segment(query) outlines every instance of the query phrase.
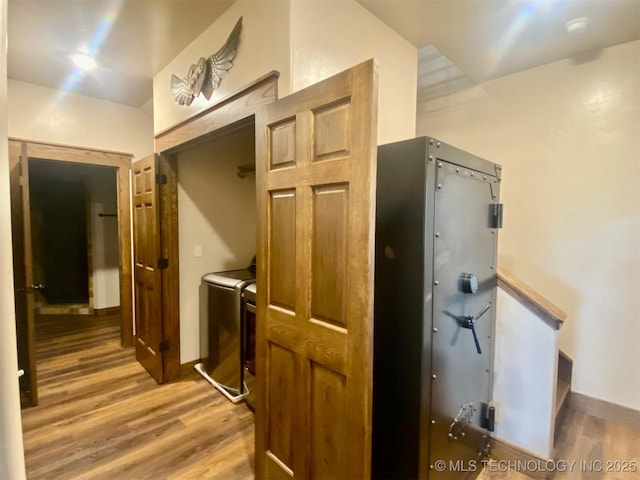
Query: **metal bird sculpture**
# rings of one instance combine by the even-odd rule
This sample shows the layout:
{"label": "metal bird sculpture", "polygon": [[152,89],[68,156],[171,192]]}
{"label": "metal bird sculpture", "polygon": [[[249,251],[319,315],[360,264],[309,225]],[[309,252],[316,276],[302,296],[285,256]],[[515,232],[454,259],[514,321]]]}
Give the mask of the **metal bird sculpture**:
{"label": "metal bird sculpture", "polygon": [[190,106],[194,99],[201,93],[209,100],[214,90],[219,87],[221,80],[227,75],[237,51],[242,23],[242,17],[240,17],[230,35],[223,46],[215,53],[207,58],[201,57],[196,64],[191,65],[185,77],[180,78],[175,75],[171,75],[171,92],[176,102],[180,105]]}

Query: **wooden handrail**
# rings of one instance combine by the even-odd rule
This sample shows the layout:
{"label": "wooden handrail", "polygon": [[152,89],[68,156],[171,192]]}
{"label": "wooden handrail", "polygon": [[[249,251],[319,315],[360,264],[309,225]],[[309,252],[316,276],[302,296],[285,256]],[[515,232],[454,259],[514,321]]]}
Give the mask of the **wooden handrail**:
{"label": "wooden handrail", "polygon": [[563,323],[567,318],[567,314],[565,313],[544,297],[517,278],[500,267],[498,267],[497,274],[498,286],[500,287],[516,299],[549,325],[558,330],[561,328]]}

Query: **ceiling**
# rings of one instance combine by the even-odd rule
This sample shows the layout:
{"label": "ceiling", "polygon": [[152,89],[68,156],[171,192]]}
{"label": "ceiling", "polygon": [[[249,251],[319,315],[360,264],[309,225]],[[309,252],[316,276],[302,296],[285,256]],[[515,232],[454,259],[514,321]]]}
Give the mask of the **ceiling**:
{"label": "ceiling", "polygon": [[[85,95],[139,108],[152,97],[152,81],[154,74],[162,69],[231,5],[235,0],[192,1],[188,0],[8,0],[8,45],[7,66],[9,78],[56,89],[69,90]],[[68,57],[82,47],[95,56],[98,67],[84,76]]]}
{"label": "ceiling", "polygon": [[[69,90],[85,95],[137,107],[149,101],[152,95],[152,78],[232,4],[234,0],[65,0],[8,0],[8,78],[56,89]],[[433,51],[449,60],[459,76],[475,83],[495,78],[551,62],[640,38],[640,0],[357,0],[368,10],[417,47],[427,46],[428,54],[420,54],[420,61],[433,60]],[[96,58],[99,68],[83,76],[68,56],[82,47]],[[564,27],[566,22],[577,17],[589,17],[589,23],[585,33],[568,35]]]}

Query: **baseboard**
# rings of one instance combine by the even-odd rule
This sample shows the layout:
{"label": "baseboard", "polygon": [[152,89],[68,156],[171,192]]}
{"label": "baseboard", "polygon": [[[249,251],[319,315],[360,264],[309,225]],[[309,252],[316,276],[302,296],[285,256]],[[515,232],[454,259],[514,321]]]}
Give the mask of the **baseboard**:
{"label": "baseboard", "polygon": [[100,316],[115,315],[119,315],[121,311],[120,306],[112,306],[114,307],[99,308],[101,309],[95,308],[94,310],[94,314]]}
{"label": "baseboard", "polygon": [[88,304],[54,304],[52,305],[43,305],[35,308],[35,313],[42,315],[94,315],[94,309]]}
{"label": "baseboard", "polygon": [[516,471],[522,474],[535,479],[545,480],[553,478],[553,473],[549,467],[551,459],[546,458],[539,456],[534,453],[505,441],[497,438],[492,438],[491,461],[496,462],[494,467],[487,465],[485,469],[495,468],[495,472]]}
{"label": "baseboard", "polygon": [[603,419],[608,422],[620,425],[636,430],[640,431],[640,411],[575,392],[571,392],[569,399],[569,406],[574,410]]}
{"label": "baseboard", "polygon": [[196,372],[194,369],[195,365],[201,362],[201,359],[197,359],[180,365],[180,378],[186,377]]}

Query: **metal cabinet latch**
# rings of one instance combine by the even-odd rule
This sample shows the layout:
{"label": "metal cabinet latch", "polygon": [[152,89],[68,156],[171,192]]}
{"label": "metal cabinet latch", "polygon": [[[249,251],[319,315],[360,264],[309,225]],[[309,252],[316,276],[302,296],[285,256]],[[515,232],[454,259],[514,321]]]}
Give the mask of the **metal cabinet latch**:
{"label": "metal cabinet latch", "polygon": [[491,303],[488,303],[476,316],[472,315],[469,315],[465,317],[462,317],[460,324],[462,328],[470,329],[472,332],[476,348],[478,354],[482,354],[481,348],[479,342],[475,328],[475,322],[487,312],[491,308]]}

